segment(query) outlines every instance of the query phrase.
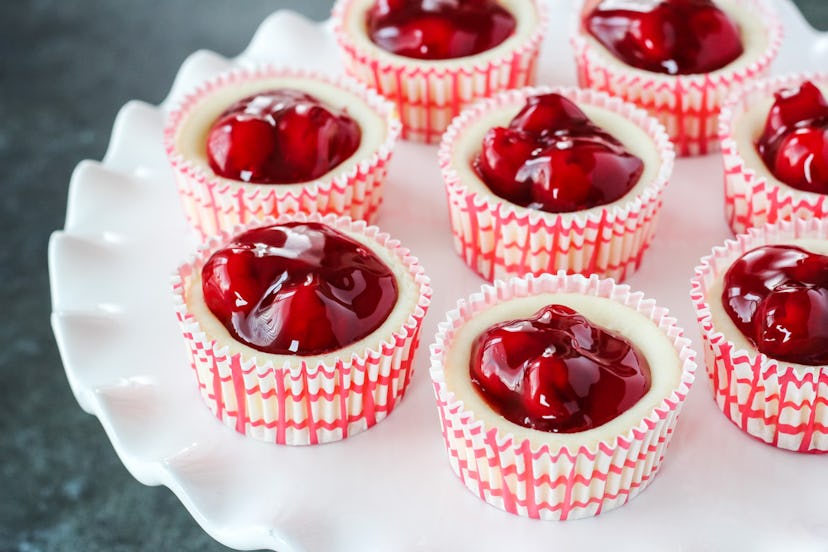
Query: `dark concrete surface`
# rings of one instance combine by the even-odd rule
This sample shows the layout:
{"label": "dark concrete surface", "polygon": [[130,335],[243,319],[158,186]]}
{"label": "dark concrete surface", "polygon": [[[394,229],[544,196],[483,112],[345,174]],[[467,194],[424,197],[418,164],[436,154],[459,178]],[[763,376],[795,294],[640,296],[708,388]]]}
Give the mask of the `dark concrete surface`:
{"label": "dark concrete surface", "polygon": [[[97,419],[82,412],[70,392],[49,325],[50,304],[45,249],[50,232],[63,226],[69,177],[74,166],[84,158],[99,159],[104,155],[115,113],[132,97],[155,103],[164,97],[181,62],[195,49],[205,48],[233,56],[245,47],[261,19],[276,9],[291,8],[317,19],[327,18],[332,0],[147,0],[128,2],[100,0],[0,2],[0,228],[0,304],[3,318],[0,324],[0,404],[4,406],[0,422],[0,551],[197,551],[228,550],[207,536],[168,489],[145,487],[133,479],[118,460]],[[828,0],[796,0],[815,27],[828,28]]]}

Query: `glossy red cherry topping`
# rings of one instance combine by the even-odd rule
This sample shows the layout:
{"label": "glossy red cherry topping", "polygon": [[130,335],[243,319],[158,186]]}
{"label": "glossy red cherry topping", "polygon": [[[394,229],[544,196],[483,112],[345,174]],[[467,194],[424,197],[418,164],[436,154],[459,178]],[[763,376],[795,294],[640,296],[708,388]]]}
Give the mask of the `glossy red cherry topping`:
{"label": "glossy red cherry topping", "polygon": [[499,45],[515,32],[516,22],[511,13],[494,0],[377,0],[367,16],[367,31],[372,41],[384,50],[401,56],[420,59],[433,60],[458,58],[477,54]]}
{"label": "glossy red cherry topping", "polygon": [[361,133],[359,125],[342,110],[338,112],[309,94],[294,89],[278,89],[258,93],[233,103],[213,124],[207,138],[207,155],[211,169],[221,177],[261,184],[282,184],[308,181],[320,177],[350,157],[360,145]]}
{"label": "glossy red cherry topping", "polygon": [[484,137],[481,152],[473,162],[474,170],[494,194],[515,204],[552,213],[577,211],[612,202],[626,194],[637,182],[643,171],[643,161],[628,152],[620,142],[590,121],[574,103],[557,93],[529,97],[526,104],[507,127],[496,127],[488,131]]}
{"label": "glossy red cherry topping", "polygon": [[819,89],[808,80],[796,88],[785,89],[775,93],[775,101],[769,113],[763,133],[756,145],[759,153],[769,170],[781,181],[795,188],[806,191],[824,194],[828,194],[828,103]]}
{"label": "glossy red cherry topping", "polygon": [[587,16],[584,23],[589,33],[614,55],[630,66],[649,71],[674,75],[706,73],[722,68],[736,59],[744,52],[738,26],[710,0],[602,0]]}
{"label": "glossy red cherry topping", "polygon": [[778,360],[807,365],[828,365],[828,256],[812,253],[794,246],[775,245],[756,248],[746,253],[732,265],[725,275],[722,302],[726,312],[745,337],[761,352]]}
{"label": "glossy red cherry topping", "polygon": [[207,307],[237,340],[263,352],[278,354],[312,355],[330,352],[347,346],[369,335],[385,321],[397,301],[397,284],[393,272],[382,260],[365,246],[338,231],[320,223],[290,223],[253,229],[235,237],[232,242],[212,255],[202,270],[202,288]]}
{"label": "glossy red cherry topping", "polygon": [[469,366],[472,383],[493,410],[512,422],[525,427],[556,433],[570,433],[588,430],[606,423],[628,410],[646,394],[651,384],[650,368],[644,356],[637,352],[626,338],[590,323],[586,318],[567,306],[554,304],[542,308],[530,318],[502,322],[489,327],[473,343]]}

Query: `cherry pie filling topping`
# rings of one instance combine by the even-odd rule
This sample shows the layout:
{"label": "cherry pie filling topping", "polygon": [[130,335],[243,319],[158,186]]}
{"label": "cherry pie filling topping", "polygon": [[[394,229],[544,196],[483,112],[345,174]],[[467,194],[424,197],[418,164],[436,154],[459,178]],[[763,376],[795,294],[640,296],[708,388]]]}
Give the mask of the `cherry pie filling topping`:
{"label": "cherry pie filling topping", "polygon": [[295,89],[276,89],[257,93],[236,102],[220,115],[209,130],[206,147],[209,166],[218,176],[256,184],[285,184],[309,181],[320,177],[353,155],[360,145],[361,130],[357,122],[350,117],[345,109],[339,110],[325,104],[310,94]]}
{"label": "cherry pie filling topping", "polygon": [[651,372],[647,361],[625,337],[591,323],[583,316],[567,306],[552,304],[542,308],[529,318],[506,321],[490,326],[473,342],[469,365],[472,384],[490,407],[511,422],[525,427],[553,433],[573,433],[587,430],[603,425],[628,410],[647,393],[651,385]]}
{"label": "cherry pie filling topping", "polygon": [[777,360],[806,365],[828,365],[828,256],[806,251],[798,247],[782,245],[767,245],[747,252],[735,262],[725,274],[722,298],[724,309],[740,331],[757,350]]}
{"label": "cherry pie filling topping", "polygon": [[202,290],[207,307],[235,339],[261,352],[306,356],[328,353],[348,346],[372,333],[383,324],[397,302],[398,286],[392,270],[373,252],[363,244],[324,224],[296,222],[253,229],[237,236],[228,244],[213,254],[202,269]]}
{"label": "cherry pie filling topping", "polygon": [[767,167],[776,178],[789,185],[800,190],[824,194],[828,194],[828,103],[818,87],[806,80],[799,87],[781,90],[775,93],[775,100],[768,115],[763,132],[756,144],[757,150]]}
{"label": "cherry pie filling topping", "polygon": [[481,151],[472,162],[475,172],[494,194],[515,204],[552,213],[577,211],[613,202],[625,195],[635,186],[645,168],[642,160],[627,151],[619,141],[596,125],[571,101],[556,93],[528,97],[526,104],[507,126],[491,128],[484,136]]}
{"label": "cherry pie filling topping", "polygon": [[426,60],[438,60],[459,58],[478,54],[491,49],[502,43],[514,33],[517,24],[513,15],[495,0],[377,0],[367,15],[367,30],[369,38],[380,48],[400,56]]}
{"label": "cherry pie filling topping", "polygon": [[738,25],[711,0],[603,0],[586,15],[584,22],[585,29],[612,54],[630,66],[648,71],[676,75],[708,73],[724,67],[742,55],[744,50]]}

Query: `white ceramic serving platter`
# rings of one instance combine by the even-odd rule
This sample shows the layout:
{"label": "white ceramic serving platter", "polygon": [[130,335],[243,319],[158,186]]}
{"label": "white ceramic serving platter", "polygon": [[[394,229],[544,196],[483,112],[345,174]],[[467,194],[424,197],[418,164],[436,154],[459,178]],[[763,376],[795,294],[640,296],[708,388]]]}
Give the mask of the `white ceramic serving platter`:
{"label": "white ceramic serving platter", "polygon": [[[166,112],[184,92],[211,75],[234,66],[270,62],[341,72],[329,23],[316,24],[290,12],[278,12],[265,20],[244,52],[233,61],[203,50],[194,54],[182,65],[167,99],[159,107],[132,100],[117,115],[105,160],[78,164],[70,184],[65,229],[52,235],[49,252],[54,330],[71,387],[82,408],[98,417],[124,465],[142,484],[168,486],[210,536],[231,547],[298,551],[569,550],[828,550],[828,456],[802,455],[776,450],[743,434],[718,411],[702,367],[662,469],[649,488],[626,506],[595,518],[570,522],[542,522],[519,518],[492,508],[467,491],[450,470],[444,450],[428,372],[428,346],[445,311],[483,284],[453,252],[435,147],[400,143],[391,168],[378,224],[417,254],[433,280],[434,295],[408,395],[391,416],[373,429],[342,442],[310,448],[273,446],[242,437],[218,422],[200,400],[173,314],[168,280],[174,268],[197,244],[185,223],[162,146],[162,126]],[[657,234],[640,270],[627,282],[671,309],[697,346],[700,340],[689,298],[689,279],[699,258],[730,235],[724,223],[720,159],[716,155],[679,161],[667,192]],[[828,35],[814,32],[789,0],[773,0],[786,26],[786,39],[774,73],[828,67]],[[567,38],[573,1],[549,0],[551,19],[540,65],[540,84],[575,84],[575,75]]]}

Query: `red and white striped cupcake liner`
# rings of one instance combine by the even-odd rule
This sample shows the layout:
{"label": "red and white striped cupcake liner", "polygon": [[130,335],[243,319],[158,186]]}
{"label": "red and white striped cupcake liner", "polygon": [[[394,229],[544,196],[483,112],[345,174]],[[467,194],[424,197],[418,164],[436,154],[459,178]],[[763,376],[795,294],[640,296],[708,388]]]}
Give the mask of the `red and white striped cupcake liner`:
{"label": "red and white striped cupcake liner", "polygon": [[[808,80],[819,86],[828,87],[828,73],[807,73],[775,77],[758,81],[731,95],[723,106],[719,123],[724,170],[725,209],[727,221],[734,233],[744,233],[751,227],[797,218],[828,217],[828,195],[804,191],[791,187],[770,176],[764,166],[756,167],[747,161],[736,138],[738,120],[749,110],[755,110],[757,103],[772,97],[775,92],[785,88],[795,87]],[[751,136],[749,147],[754,147],[756,136]],[[755,162],[763,163],[761,157],[751,155]]]}
{"label": "red and white striped cupcake liner", "polygon": [[[567,520],[597,515],[625,504],[649,484],[660,467],[673,434],[680,411],[694,380],[696,354],[668,311],[624,285],[619,285],[610,280],[559,273],[498,282],[461,301],[439,326],[435,342],[431,347],[431,374],[450,466],[469,490],[491,505],[514,514],[537,519]],[[612,439],[573,449],[556,442],[555,434],[543,434],[545,442],[540,448],[497,427],[491,427],[473,412],[447,388],[445,359],[457,331],[475,315],[494,305],[511,299],[546,293],[576,293],[612,299],[644,315],[655,323],[670,339],[682,364],[682,372],[678,385],[651,411],[634,425]]]}
{"label": "red and white striped cupcake liner", "polygon": [[695,307],[704,345],[707,372],[712,384],[714,399],[724,414],[744,432],[764,442],[783,449],[801,452],[828,452],[828,366],[800,366],[778,361],[754,349],[746,350],[734,344],[714,322],[710,304],[720,304],[721,299],[708,299],[709,289],[743,253],[763,245],[788,242],[798,239],[828,240],[828,220],[810,219],[797,219],[752,229],[713,249],[712,253],[702,259],[692,280],[691,299]]}
{"label": "red and white striped cupcake liner", "polygon": [[370,4],[360,0],[338,0],[333,9],[334,34],[337,42],[344,55],[345,69],[352,75],[395,103],[403,125],[403,138],[410,141],[437,143],[450,122],[466,106],[481,98],[489,97],[503,90],[531,85],[535,83],[537,62],[546,22],[546,7],[537,0],[520,0],[531,5],[536,17],[529,30],[509,48],[500,48],[496,56],[485,53],[456,60],[416,60],[392,54],[376,47],[368,40],[355,40],[348,29],[347,22],[361,15],[355,12],[364,9]]}
{"label": "red and white striped cupcake liner", "polygon": [[[202,398],[217,418],[240,433],[271,443],[293,445],[317,444],[341,440],[369,428],[389,415],[403,397],[412,375],[414,354],[418,345],[421,325],[430,303],[431,291],[429,281],[417,259],[397,241],[373,226],[345,217],[297,214],[266,220],[261,224],[275,224],[293,221],[321,222],[351,235],[360,235],[395,255],[406,268],[418,295],[400,325],[373,346],[351,356],[325,361],[319,357],[290,357],[264,354],[248,357],[242,352],[231,353],[225,343],[206,333],[202,325],[189,309],[186,297],[192,282],[212,253],[232,238],[230,233],[212,237],[190,260],[179,267],[172,282],[176,314],[189,352],[191,364]],[[234,235],[256,225],[236,227]]]}
{"label": "red and white striped cupcake liner", "polygon": [[[617,60],[595,41],[585,34],[579,16],[571,40],[574,51],[579,84],[583,87],[601,90],[633,103],[646,110],[661,121],[675,145],[679,156],[703,155],[717,151],[719,146],[718,117],[721,105],[729,93],[767,74],[782,42],[783,30],[778,17],[760,0],[737,0],[741,4],[746,6],[754,16],[760,18],[768,34],[768,46],[755,60],[732,69],[724,69],[707,74],[685,75],[663,75],[627,66]],[[582,8],[577,13],[584,13]]]}
{"label": "red and white striped cupcake liner", "polygon": [[[467,109],[454,121],[445,134],[438,155],[445,186],[455,249],[467,264],[482,277],[490,281],[528,274],[538,275],[563,270],[569,273],[593,274],[623,280],[637,269],[652,239],[662,203],[662,195],[673,170],[674,150],[663,128],[658,121],[633,105],[598,91],[564,87],[536,87],[504,92]],[[571,213],[548,213],[515,205],[490,193],[480,193],[470,188],[452,166],[456,142],[483,115],[492,111],[515,106],[517,111],[529,96],[555,91],[578,104],[594,106],[619,114],[643,130],[652,140],[658,151],[659,167],[652,182],[627,198],[606,207]]]}
{"label": "red and white striped cupcake liner", "polygon": [[[345,77],[333,77],[297,69],[264,66],[253,69],[241,69],[225,73],[203,84],[185,98],[169,115],[164,131],[165,147],[172,166],[187,220],[204,238],[231,229],[238,224],[247,224],[266,217],[299,212],[342,215],[372,222],[381,203],[383,186],[395,142],[401,133],[401,126],[392,104],[355,80]],[[385,126],[383,138],[376,149],[355,163],[345,160],[345,169],[335,168],[320,179],[298,184],[252,184],[219,177],[206,164],[189,158],[178,149],[176,142],[181,127],[203,103],[218,92],[258,81],[262,82],[262,91],[271,88],[281,79],[297,79],[343,90],[360,98],[379,118]]]}

